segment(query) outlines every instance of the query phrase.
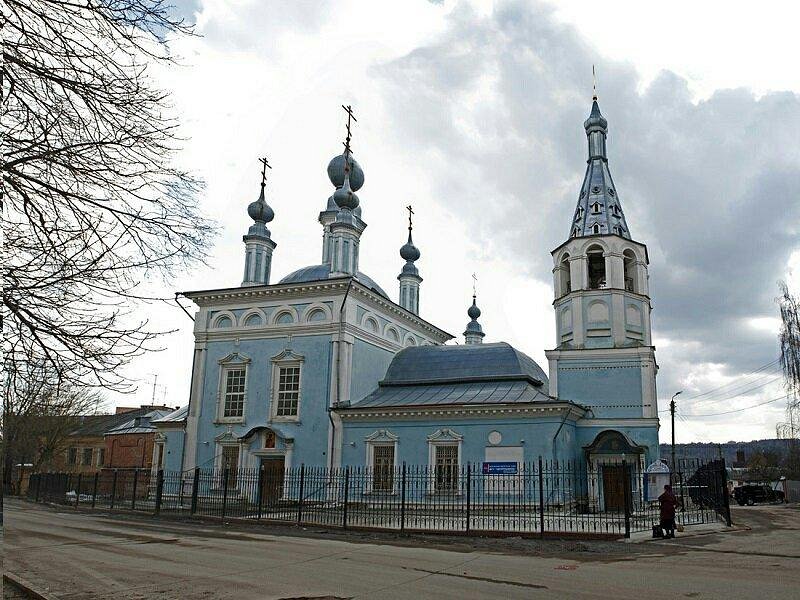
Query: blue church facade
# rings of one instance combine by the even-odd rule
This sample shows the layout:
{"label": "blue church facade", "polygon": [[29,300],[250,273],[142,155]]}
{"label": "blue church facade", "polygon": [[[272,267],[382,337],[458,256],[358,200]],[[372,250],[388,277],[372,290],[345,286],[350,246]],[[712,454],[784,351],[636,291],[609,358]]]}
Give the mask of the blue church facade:
{"label": "blue church facade", "polygon": [[402,247],[397,302],[357,267],[362,236],[366,226],[357,192],[364,184],[364,173],[349,149],[349,126],[344,154],[332,158],[327,171],[334,190],[318,218],[323,230],[321,263],[294,272],[270,284],[275,243],[267,226],[275,216],[266,201],[263,175],[260,197],[247,208],[253,222],[243,239],[246,249],[243,282],[235,287],[184,293],[196,304],[194,356],[189,406],[156,422],[164,466],[189,472],[198,467],[288,469],[302,465],[333,468],[347,466],[383,469],[405,463],[439,469],[471,464],[510,469],[540,459],[598,466],[623,458],[644,467],[658,458],[658,412],[655,383],[657,368],[651,337],[647,247],[631,238],[608,166],[606,151],[607,124],[595,100],[585,126],[589,145],[586,175],[566,241],[552,252],[557,336],[555,347],[547,352],[547,373],[533,359],[506,343],[485,343],[476,297],[469,308],[463,344],[448,344],[454,336],[419,317],[422,278],[415,264],[421,254],[413,242],[410,218],[406,243]]}

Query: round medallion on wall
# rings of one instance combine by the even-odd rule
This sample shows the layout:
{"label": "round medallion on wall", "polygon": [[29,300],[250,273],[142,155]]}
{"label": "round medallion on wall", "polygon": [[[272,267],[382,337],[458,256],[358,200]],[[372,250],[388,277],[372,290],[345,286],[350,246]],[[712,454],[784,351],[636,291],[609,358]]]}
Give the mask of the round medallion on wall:
{"label": "round medallion on wall", "polygon": [[502,441],[502,436],[500,432],[496,431],[489,432],[488,439],[489,443],[493,445],[499,445]]}

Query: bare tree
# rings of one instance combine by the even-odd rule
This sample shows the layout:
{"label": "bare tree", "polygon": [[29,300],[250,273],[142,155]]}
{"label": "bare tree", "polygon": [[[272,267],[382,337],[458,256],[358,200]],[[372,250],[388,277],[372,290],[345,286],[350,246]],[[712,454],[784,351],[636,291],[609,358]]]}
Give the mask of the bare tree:
{"label": "bare tree", "polygon": [[103,404],[103,399],[99,391],[60,384],[48,365],[25,365],[33,370],[19,378],[18,382],[25,382],[24,386],[4,386],[2,423],[3,435],[3,489],[7,492],[11,490],[13,466],[17,464],[31,464],[34,471],[51,461],[57,451],[61,450],[65,440],[75,429],[79,423],[79,416],[96,414]]}
{"label": "bare tree", "polygon": [[15,391],[4,400],[17,401],[30,395],[37,382],[29,379],[46,367],[48,379],[41,385],[55,386],[60,392],[88,387],[130,390],[122,369],[132,358],[151,348],[158,333],[142,315],[141,302],[149,297],[141,282],[168,281],[177,270],[203,257],[213,225],[199,214],[196,198],[202,183],[174,163],[181,142],[168,93],[154,86],[149,70],[155,63],[174,63],[167,40],[174,36],[191,34],[190,28],[170,15],[169,6],[160,0],[6,0],[3,12],[3,161],[5,254],[2,305],[5,385]]}
{"label": "bare tree", "polygon": [[[800,436],[800,303],[790,292],[788,286],[784,281],[779,284],[781,291],[781,295],[778,299],[781,317],[781,327],[779,336],[781,365],[783,370],[785,383],[789,393],[786,410],[786,421],[777,425],[777,437],[797,440]],[[792,452],[796,453],[800,452],[797,447],[791,447]]]}

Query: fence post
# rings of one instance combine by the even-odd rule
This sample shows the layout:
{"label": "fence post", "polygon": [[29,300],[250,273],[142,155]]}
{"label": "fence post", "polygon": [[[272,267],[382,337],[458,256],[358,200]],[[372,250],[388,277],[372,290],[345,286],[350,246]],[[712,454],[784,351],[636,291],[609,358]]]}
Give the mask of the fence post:
{"label": "fence post", "polygon": [[229,468],[225,468],[223,471],[223,497],[222,502],[221,521],[225,519],[227,503],[228,488],[229,478]]}
{"label": "fence post", "polygon": [[628,467],[626,459],[623,458],[622,463],[624,487],[623,489],[624,503],[624,523],[625,531],[624,538],[630,538],[631,530],[631,491],[630,486],[631,482],[628,473]]}
{"label": "fence post", "polygon": [[541,537],[544,537],[545,530],[544,511],[544,487],[543,464],[542,457],[539,455],[538,462],[538,473],[539,495],[539,509],[540,531]]}
{"label": "fence post", "polygon": [[190,514],[193,515],[197,512],[198,495],[198,490],[199,484],[200,470],[197,466],[194,471],[190,510]]}
{"label": "fence post", "polygon": [[114,469],[112,481],[112,485],[110,505],[110,509],[114,508],[116,493],[118,474],[118,470]]}
{"label": "fence post", "polygon": [[302,514],[304,498],[304,488],[305,468],[304,464],[301,464],[300,471],[299,493],[298,504],[297,522],[299,525],[302,521]]}
{"label": "fence post", "polygon": [[404,461],[402,464],[401,481],[401,515],[400,530],[401,532],[405,530],[405,520],[406,498],[406,464]]}
{"label": "fence post", "polygon": [[82,479],[82,474],[80,473],[79,472],[77,480],[76,493],[76,500],[75,505],[76,509],[78,508],[79,504],[80,494]]}
{"label": "fence post", "polygon": [[258,484],[257,495],[257,503],[258,505],[257,520],[260,520],[262,517],[262,506],[264,482],[264,477],[265,469],[262,464],[259,469],[257,486]]}
{"label": "fence post", "polygon": [[471,479],[472,472],[471,467],[472,467],[471,463],[467,463],[466,480],[466,530],[467,534],[470,530],[471,510],[471,489],[472,477]]}
{"label": "fence post", "polygon": [[95,509],[98,486],[99,472],[96,472],[94,476],[93,487],[92,502],[91,507]]}
{"label": "fence post", "polygon": [[138,476],[138,469],[134,469],[133,472],[132,499],[131,497],[131,510],[135,510],[135,506],[137,490]]}
{"label": "fence post", "polygon": [[348,465],[345,469],[344,496],[343,517],[343,528],[347,528],[348,512],[349,486],[350,469]]}
{"label": "fence post", "polygon": [[40,473],[36,475],[36,483],[35,502],[39,503],[42,474]]}
{"label": "fence post", "polygon": [[72,486],[72,474],[71,472],[67,474],[66,483],[64,491],[64,496],[62,500],[63,505],[64,504],[68,504],[67,498],[67,494]]}
{"label": "fence post", "polygon": [[722,487],[724,515],[727,527],[731,527],[732,523],[730,507],[730,501],[728,489],[728,484],[726,463],[724,458],[722,458]]}
{"label": "fence post", "polygon": [[163,469],[159,469],[157,473],[156,491],[155,504],[155,514],[159,516],[161,508],[163,494],[164,474]]}

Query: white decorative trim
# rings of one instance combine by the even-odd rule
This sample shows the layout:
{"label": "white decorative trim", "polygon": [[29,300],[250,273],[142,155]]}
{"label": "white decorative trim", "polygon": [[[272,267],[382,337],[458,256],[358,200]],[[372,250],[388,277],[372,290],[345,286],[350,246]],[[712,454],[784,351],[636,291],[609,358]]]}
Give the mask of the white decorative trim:
{"label": "white decorative trim", "polygon": [[460,469],[462,462],[462,448],[463,436],[448,428],[438,430],[427,437],[428,445],[428,463],[431,475],[429,483],[429,493],[448,493],[436,490],[436,448],[440,446],[453,446],[457,447],[457,472],[456,477],[457,487],[454,493],[460,494],[462,490],[462,484],[460,474]]}
{"label": "white decorative trim", "polygon": [[379,429],[374,432],[365,438],[365,442],[368,443],[395,442],[400,438],[396,435],[385,429]]}
{"label": "white decorative trim", "polygon": [[[384,328],[383,334],[386,339],[393,343],[400,344],[401,336],[399,329],[393,324],[389,321]],[[396,337],[390,336],[390,331],[393,331]]]}
{"label": "white decorative trim", "polygon": [[558,416],[562,417],[566,414],[567,418],[574,421],[586,414],[586,409],[574,404],[564,403],[551,404],[542,406],[540,402],[515,405],[456,405],[444,406],[440,405],[430,406],[365,408],[359,409],[358,407],[333,409],[343,420],[352,421],[367,421],[387,419],[454,418],[497,417],[520,418],[530,418]]}
{"label": "white decorative trim", "polygon": [[[218,360],[218,379],[216,406],[215,422],[220,423],[232,423],[245,424],[246,418],[245,419],[248,398],[249,366],[251,360],[249,356],[237,352],[233,352]],[[233,417],[224,417],[225,386],[227,378],[227,372],[236,368],[243,368],[245,372],[242,412],[241,416]]]}
{"label": "white decorative trim", "polygon": [[419,342],[413,334],[407,333],[404,338],[403,342],[403,346],[406,347],[418,346]]}
{"label": "white decorative trim", "polygon": [[[302,405],[302,388],[304,356],[293,352],[290,348],[287,348],[269,359],[272,365],[271,376],[271,387],[269,412],[270,416],[270,422],[299,422]],[[287,416],[277,416],[279,385],[280,387],[280,368],[299,367],[298,386],[297,411],[295,415]]]}
{"label": "white decorative trim", "polygon": [[[380,320],[377,315],[369,311],[365,311],[365,312],[361,319],[360,325],[362,329],[373,335],[380,336],[381,334]],[[373,321],[376,326],[373,328],[368,326],[366,321]]]}
{"label": "white decorative trim", "polygon": [[[238,323],[237,319],[235,315],[232,311],[226,310],[221,310],[214,315],[213,320],[211,324],[211,328],[216,329],[232,329],[237,327]],[[230,327],[219,327],[218,322],[225,317],[230,319],[231,323]]]}
{"label": "white decorative trim", "polygon": [[[329,322],[333,320],[332,312],[329,306],[323,303],[315,302],[310,305],[304,312],[303,319],[304,323],[320,323]],[[309,321],[309,316],[318,311],[322,311],[326,318],[322,321]]]}
{"label": "white decorative trim", "polygon": [[[296,309],[292,306],[284,304],[275,308],[271,316],[270,325],[288,326],[299,322],[299,316]],[[292,319],[292,323],[278,323],[278,318],[287,313],[291,315]]]}
{"label": "white decorative trim", "polygon": [[[266,326],[268,323],[268,319],[266,315],[262,309],[258,308],[251,308],[244,313],[240,319],[240,327],[249,328],[253,328]],[[255,314],[261,318],[261,324],[257,325],[247,325],[248,319]]]}
{"label": "white decorative trim", "polygon": [[[385,429],[380,429],[365,438],[365,464],[367,476],[364,482],[364,493],[396,493],[398,483],[394,474],[396,470],[398,458],[398,453],[397,449],[399,437]],[[393,478],[392,485],[393,489],[389,491],[385,490],[373,490],[374,483],[373,479],[374,469],[374,451],[377,446],[393,446],[393,461],[392,468]]]}
{"label": "white decorative trim", "polygon": [[463,435],[458,434],[451,429],[447,428],[443,428],[445,429],[440,429],[426,438],[428,442],[459,442],[463,440]]}

